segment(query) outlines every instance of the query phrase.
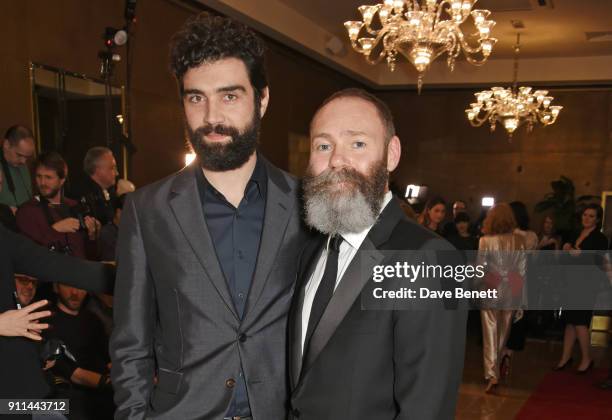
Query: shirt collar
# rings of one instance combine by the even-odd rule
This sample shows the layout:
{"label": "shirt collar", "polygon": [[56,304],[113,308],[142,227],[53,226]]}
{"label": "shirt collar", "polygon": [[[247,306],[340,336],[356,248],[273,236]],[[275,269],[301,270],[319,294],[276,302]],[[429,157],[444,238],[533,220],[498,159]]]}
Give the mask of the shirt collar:
{"label": "shirt collar", "polygon": [[[248,193],[254,184],[257,189],[259,196],[265,199],[267,188],[267,171],[262,158],[257,154],[256,164],[252,174],[245,188],[244,196],[247,197]],[[196,173],[196,180],[203,203],[207,194],[216,194],[222,196],[222,194],[215,189],[208,181],[204,175],[202,168],[197,168]]]}
{"label": "shirt collar", "polygon": [[[369,233],[369,232],[373,226],[373,224],[360,232],[354,233],[342,233],[341,235],[344,241],[350,245],[353,249],[359,249],[359,248]],[[389,190],[385,195],[379,212],[379,216],[391,200],[392,198],[392,194]],[[329,236],[327,240],[327,246],[328,248],[332,236]]]}

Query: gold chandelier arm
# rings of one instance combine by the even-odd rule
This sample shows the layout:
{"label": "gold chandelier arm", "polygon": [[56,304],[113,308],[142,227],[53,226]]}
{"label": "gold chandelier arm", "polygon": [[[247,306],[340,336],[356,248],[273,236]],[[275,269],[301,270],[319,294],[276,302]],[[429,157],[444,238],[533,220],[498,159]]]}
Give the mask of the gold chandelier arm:
{"label": "gold chandelier arm", "polygon": [[480,127],[491,118],[491,110],[484,110],[484,113],[482,109],[481,109],[479,113],[475,115],[474,119],[468,120],[472,126],[476,127]]}

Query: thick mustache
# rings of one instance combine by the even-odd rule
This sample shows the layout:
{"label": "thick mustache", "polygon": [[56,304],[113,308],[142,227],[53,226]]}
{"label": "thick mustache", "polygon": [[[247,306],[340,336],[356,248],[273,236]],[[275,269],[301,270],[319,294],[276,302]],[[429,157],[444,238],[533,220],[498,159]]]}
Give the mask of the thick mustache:
{"label": "thick mustache", "polygon": [[317,176],[313,177],[315,181],[318,186],[326,186],[335,184],[340,183],[345,183],[349,182],[354,184],[359,185],[363,180],[359,173],[353,169],[349,169],[345,168],[337,171],[331,170],[327,170]]}
{"label": "thick mustache", "polygon": [[212,133],[228,136],[234,137],[238,135],[238,131],[233,127],[220,124],[214,125],[208,124],[203,126],[199,127],[195,130],[194,134],[201,138],[201,137],[206,136]]}

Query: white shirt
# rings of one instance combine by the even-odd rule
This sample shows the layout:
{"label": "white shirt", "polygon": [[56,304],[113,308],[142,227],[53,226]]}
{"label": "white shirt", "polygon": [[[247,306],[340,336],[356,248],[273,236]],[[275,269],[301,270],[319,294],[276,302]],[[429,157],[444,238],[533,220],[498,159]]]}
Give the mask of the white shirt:
{"label": "white shirt", "polygon": [[[324,273],[326,264],[331,236],[327,240],[326,248],[322,251],[314,271],[305,287],[303,307],[302,308],[302,322],[301,335],[302,355],[310,315],[314,299]],[[343,239],[339,249],[337,277],[334,290],[337,288],[346,270],[373,226],[373,225],[357,233],[345,233],[341,234]],[[387,192],[384,198],[381,208],[381,212],[392,199],[392,192]]]}

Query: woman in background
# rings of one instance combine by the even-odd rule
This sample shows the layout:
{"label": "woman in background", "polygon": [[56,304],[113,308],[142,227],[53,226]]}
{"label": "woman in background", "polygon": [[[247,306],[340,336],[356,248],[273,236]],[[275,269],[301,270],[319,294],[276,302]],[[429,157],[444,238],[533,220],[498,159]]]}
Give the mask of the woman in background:
{"label": "woman in background", "polygon": [[483,334],[483,353],[484,375],[487,383],[485,391],[489,393],[493,392],[499,382],[500,376],[500,359],[508,337],[513,314],[513,310],[522,299],[522,282],[526,272],[525,240],[524,236],[514,232],[517,226],[511,207],[505,203],[499,203],[490,209],[483,223],[483,229],[484,236],[480,238],[478,253],[478,265],[486,265],[487,269],[481,289],[488,290],[496,289],[498,298],[494,299],[481,301],[481,318]]}
{"label": "woman in background", "polygon": [[561,248],[560,243],[560,237],[555,232],[555,227],[553,218],[549,215],[546,215],[543,220],[538,243],[537,250],[558,250]]}
{"label": "woman in background", "polygon": [[420,224],[439,234],[441,233],[442,223],[444,221],[446,214],[446,202],[440,197],[434,197],[427,201],[425,207],[420,215],[418,220]]}
{"label": "woman in background", "polygon": [[[596,255],[587,253],[583,255],[582,251],[606,250],[608,243],[606,237],[600,230],[603,213],[602,207],[596,204],[589,204],[583,211],[581,217],[582,229],[563,245],[563,250],[569,252],[571,257],[577,259],[576,265],[584,264],[599,265]],[[563,352],[560,360],[554,370],[562,370],[572,363],[572,351],[576,340],[580,343],[581,359],[577,369],[577,373],[585,373],[592,368],[593,362],[590,353],[590,338],[589,329],[593,313],[592,309],[582,309],[584,310],[567,310],[562,312],[562,318],[566,324],[564,333],[563,346]],[[580,289],[586,292],[583,298],[577,297],[573,303],[578,303],[581,307],[592,308],[594,305],[597,281],[590,276],[584,276]],[[576,302],[579,298],[582,302]]]}

